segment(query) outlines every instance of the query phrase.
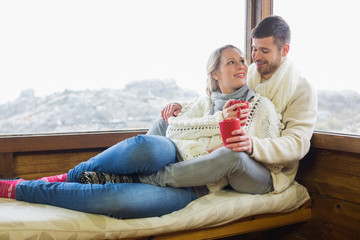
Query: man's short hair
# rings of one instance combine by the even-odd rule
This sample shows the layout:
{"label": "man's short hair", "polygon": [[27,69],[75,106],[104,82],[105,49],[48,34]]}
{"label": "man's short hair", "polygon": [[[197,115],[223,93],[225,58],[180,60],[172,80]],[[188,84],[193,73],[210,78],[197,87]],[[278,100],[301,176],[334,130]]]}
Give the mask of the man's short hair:
{"label": "man's short hair", "polygon": [[289,26],[283,18],[279,16],[269,16],[261,21],[252,31],[251,33],[251,37],[259,39],[269,37],[274,37],[274,42],[280,50],[286,43],[290,44],[291,38],[291,31]]}

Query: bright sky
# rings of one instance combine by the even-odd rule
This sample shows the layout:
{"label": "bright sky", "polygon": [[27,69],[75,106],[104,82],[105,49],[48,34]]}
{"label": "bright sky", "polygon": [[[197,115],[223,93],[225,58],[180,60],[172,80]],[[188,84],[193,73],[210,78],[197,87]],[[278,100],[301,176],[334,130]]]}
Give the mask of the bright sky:
{"label": "bright sky", "polygon": [[[181,87],[194,89],[204,94],[206,75],[206,64],[209,54],[216,48],[229,43],[236,45],[243,49],[244,43],[244,0],[137,0],[125,1],[63,0],[59,1],[49,0],[17,1],[0,1],[0,80],[2,84],[0,91],[0,104],[17,98],[22,90],[33,88],[39,97],[66,89],[75,90],[107,88],[121,89],[128,82],[137,80],[154,79],[175,79]],[[359,49],[353,44],[359,37],[358,29],[345,28],[339,21],[346,23],[352,22],[351,16],[356,16],[358,7],[348,8],[346,14],[338,5],[320,10],[329,1],[296,0],[274,0],[275,13],[283,16],[289,23],[293,31],[292,53],[291,57],[318,89],[352,89],[360,92],[360,81],[352,59],[360,55]],[[359,6],[360,0],[342,0],[341,4],[347,1]]]}
{"label": "bright sky", "polygon": [[36,95],[44,95],[67,89],[73,90],[107,88],[121,89],[127,83],[134,80],[157,79],[175,79],[180,86],[205,92],[207,58],[214,49],[228,43],[243,47],[244,31],[244,2],[240,0],[227,0],[223,1],[211,0],[181,0],[177,1],[161,0],[102,1],[84,0],[63,0],[59,1],[45,0],[23,1],[0,1],[0,78],[6,87],[0,88],[0,103],[17,98],[22,90],[33,88]]}
{"label": "bright sky", "polygon": [[360,38],[360,32],[355,15],[358,16],[360,7],[360,1],[356,0],[274,0],[274,14],[282,16],[288,23],[292,30],[292,41],[291,45],[290,56],[307,79],[313,83],[316,89],[321,90],[353,90],[360,93],[360,80],[359,69],[356,62],[360,55],[360,48],[357,46]]}

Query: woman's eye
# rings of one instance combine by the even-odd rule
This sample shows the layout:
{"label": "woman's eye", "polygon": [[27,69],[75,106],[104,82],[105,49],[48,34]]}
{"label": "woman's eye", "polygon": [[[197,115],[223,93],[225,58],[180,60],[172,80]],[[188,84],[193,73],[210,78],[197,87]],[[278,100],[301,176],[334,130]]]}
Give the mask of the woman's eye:
{"label": "woman's eye", "polygon": [[243,59],[239,61],[243,64],[245,63],[245,60],[244,61]]}
{"label": "woman's eye", "polygon": [[229,61],[228,64],[234,64],[234,61]]}

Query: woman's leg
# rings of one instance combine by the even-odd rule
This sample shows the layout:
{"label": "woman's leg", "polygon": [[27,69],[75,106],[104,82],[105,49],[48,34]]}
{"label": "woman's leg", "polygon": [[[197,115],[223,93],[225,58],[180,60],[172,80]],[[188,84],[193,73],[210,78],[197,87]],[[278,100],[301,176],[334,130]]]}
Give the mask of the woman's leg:
{"label": "woman's leg", "polygon": [[197,198],[192,188],[182,188],[160,187],[146,184],[138,183],[127,184],[127,183],[101,185],[97,184],[63,183],[50,183],[43,181],[24,181],[17,184],[15,195],[17,200],[33,203],[46,204],[65,208],[89,213],[102,214],[117,218],[138,218],[156,216],[160,216],[180,209],[184,207],[189,203]]}
{"label": "woman's leg", "polygon": [[209,184],[217,181],[225,177],[227,177],[229,183],[232,188],[238,192],[253,193],[265,193],[272,190],[272,179],[269,170],[262,164],[253,159],[247,154],[243,152],[234,152],[233,150],[222,147],[208,155],[185,161],[169,165],[157,172],[151,175],[143,175],[139,176],[140,182],[161,186],[183,187],[198,186]]}
{"label": "woman's leg", "polygon": [[162,136],[138,135],[138,136],[130,138],[120,142],[87,161],[81,163],[69,171],[67,176],[68,182],[78,182],[78,176],[84,171],[102,172],[106,173],[123,174],[129,174],[138,173],[149,174],[153,173],[167,165],[176,161],[176,146],[167,138]]}

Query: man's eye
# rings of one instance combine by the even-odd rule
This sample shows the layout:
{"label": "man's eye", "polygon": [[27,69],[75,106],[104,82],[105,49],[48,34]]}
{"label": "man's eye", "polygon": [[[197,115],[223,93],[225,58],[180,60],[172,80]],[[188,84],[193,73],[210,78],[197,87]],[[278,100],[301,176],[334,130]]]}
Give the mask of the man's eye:
{"label": "man's eye", "polygon": [[261,51],[265,54],[270,53],[268,52],[270,51],[266,50]]}
{"label": "man's eye", "polygon": [[243,59],[239,61],[243,64],[245,63],[245,60],[244,61]]}

